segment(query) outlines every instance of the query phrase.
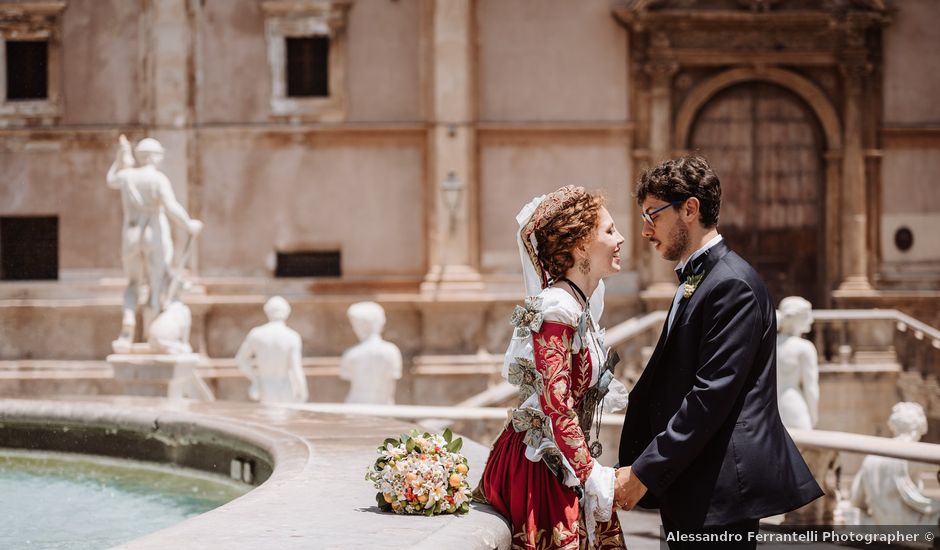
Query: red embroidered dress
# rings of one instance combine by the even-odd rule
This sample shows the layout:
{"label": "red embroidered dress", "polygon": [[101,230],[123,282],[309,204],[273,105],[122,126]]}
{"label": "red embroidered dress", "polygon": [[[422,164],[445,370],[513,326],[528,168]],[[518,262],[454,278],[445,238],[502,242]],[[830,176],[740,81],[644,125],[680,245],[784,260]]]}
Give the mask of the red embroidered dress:
{"label": "red embroidered dress", "polygon": [[[609,549],[625,547],[617,515],[609,511],[613,494],[612,469],[599,465],[591,456],[575,410],[587,391],[597,381],[598,343],[590,331],[583,346],[576,327],[581,312],[576,301],[563,290],[550,288],[543,291],[537,300],[527,301],[525,311],[518,307],[513,322],[518,327],[507,355],[509,382],[518,383],[525,404],[513,412],[513,418],[494,444],[482,477],[481,488],[486,499],[496,510],[510,521],[513,532],[512,548],[530,550],[557,549]],[[590,545],[576,487],[583,488],[585,498],[607,498],[608,521],[598,521],[594,530],[594,546]]]}

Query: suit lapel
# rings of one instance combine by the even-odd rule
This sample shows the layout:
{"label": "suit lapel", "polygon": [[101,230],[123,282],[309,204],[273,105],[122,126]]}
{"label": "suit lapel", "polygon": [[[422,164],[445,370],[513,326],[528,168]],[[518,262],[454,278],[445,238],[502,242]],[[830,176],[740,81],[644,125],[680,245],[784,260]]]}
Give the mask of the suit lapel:
{"label": "suit lapel", "polygon": [[[644,372],[654,369],[666,345],[670,338],[675,332],[675,327],[679,322],[681,316],[692,299],[683,297],[676,306],[676,311],[673,321],[673,327],[669,327],[669,315],[667,312],[667,318],[665,322],[658,342]],[[730,251],[724,241],[724,239],[706,251],[703,255],[702,262],[705,275],[699,285],[700,286],[708,276],[712,269],[718,262],[723,257]],[[671,313],[672,305],[669,311]]]}

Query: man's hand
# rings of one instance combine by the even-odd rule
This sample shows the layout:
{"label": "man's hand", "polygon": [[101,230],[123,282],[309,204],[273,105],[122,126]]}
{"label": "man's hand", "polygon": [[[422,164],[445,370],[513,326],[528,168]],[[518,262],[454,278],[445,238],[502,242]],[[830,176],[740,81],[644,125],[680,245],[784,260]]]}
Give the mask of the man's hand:
{"label": "man's hand", "polygon": [[616,506],[625,510],[630,510],[634,508],[638,502],[647,493],[647,487],[633,473],[631,467],[624,467],[616,470],[615,477],[615,487],[614,502]]}

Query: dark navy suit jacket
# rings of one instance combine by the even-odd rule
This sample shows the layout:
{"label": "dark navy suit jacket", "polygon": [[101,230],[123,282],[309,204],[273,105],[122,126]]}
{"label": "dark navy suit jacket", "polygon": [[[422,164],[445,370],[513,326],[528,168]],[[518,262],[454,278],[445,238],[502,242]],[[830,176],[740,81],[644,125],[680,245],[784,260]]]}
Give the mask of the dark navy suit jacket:
{"label": "dark navy suit jacket", "polygon": [[680,528],[711,527],[775,515],[797,508],[823,495],[779,417],[776,390],[776,322],[774,302],[756,271],[722,241],[696,260],[697,266],[704,276],[691,298],[682,298],[677,305],[671,332],[665,327],[651,359],[630,394],[619,450],[619,464],[633,466],[633,472],[649,489],[639,506],[657,508]]}

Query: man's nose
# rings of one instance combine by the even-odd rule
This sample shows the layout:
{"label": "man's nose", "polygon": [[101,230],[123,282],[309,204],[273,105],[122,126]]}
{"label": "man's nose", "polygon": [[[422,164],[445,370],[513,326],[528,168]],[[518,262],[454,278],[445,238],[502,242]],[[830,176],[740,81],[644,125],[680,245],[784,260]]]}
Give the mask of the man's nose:
{"label": "man's nose", "polygon": [[643,223],[643,228],[641,233],[643,237],[648,238],[653,237],[654,230],[653,226],[644,220]]}

